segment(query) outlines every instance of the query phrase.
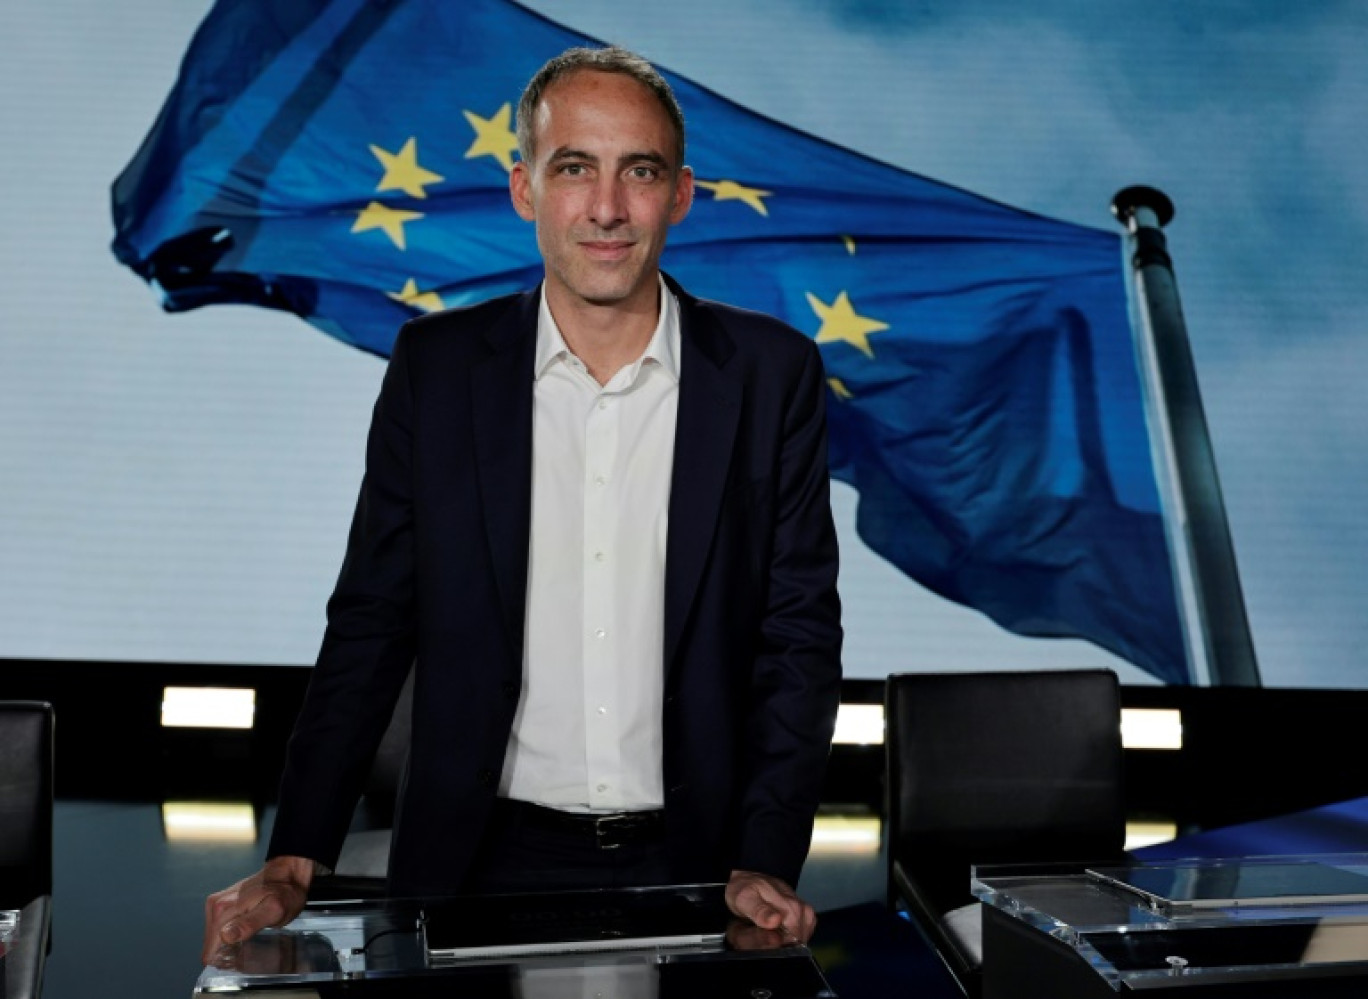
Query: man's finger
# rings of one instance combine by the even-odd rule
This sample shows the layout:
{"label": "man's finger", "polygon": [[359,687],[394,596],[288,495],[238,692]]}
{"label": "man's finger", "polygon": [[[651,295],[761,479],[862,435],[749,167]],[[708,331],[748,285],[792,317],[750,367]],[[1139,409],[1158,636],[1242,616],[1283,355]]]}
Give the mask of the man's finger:
{"label": "man's finger", "polygon": [[811,934],[811,922],[809,918],[810,908],[796,899],[782,898],[768,906],[778,917],[774,926],[783,930],[800,942],[805,942]]}
{"label": "man's finger", "polygon": [[752,897],[753,901],[751,905],[747,906],[749,912],[742,913],[756,925],[766,929],[777,929],[784,922],[784,912],[763,898],[757,891]]}
{"label": "man's finger", "polygon": [[736,894],[735,905],[739,915],[745,916],[758,926],[769,929],[775,929],[785,922],[789,913],[789,900],[779,893],[766,892],[764,882],[754,882]]}
{"label": "man's finger", "polygon": [[791,945],[793,941],[792,935],[782,928],[772,929],[761,928],[748,919],[737,918],[728,925],[725,937],[728,948],[739,951],[774,950]]}
{"label": "man's finger", "polygon": [[807,943],[815,929],[816,916],[811,906],[798,897],[786,883],[776,878],[754,872],[734,870],[727,886],[726,895],[729,906],[735,914],[751,921],[762,928],[774,930],[782,929],[799,942]]}
{"label": "man's finger", "polygon": [[272,926],[282,926],[295,918],[305,905],[315,865],[311,859],[291,856],[281,856],[270,859],[262,870],[227,889],[210,895],[206,902],[205,934],[202,960],[207,966],[223,947],[247,940],[260,930]]}
{"label": "man's finger", "polygon": [[212,957],[222,944],[221,933],[224,923],[229,919],[237,902],[242,882],[207,897],[205,908],[205,931],[202,952],[202,961],[206,964],[210,963]]}
{"label": "man's finger", "polygon": [[232,898],[223,899],[210,907],[211,917],[208,921],[203,959],[207,964],[223,945],[237,943],[249,938],[261,929],[282,923],[287,908],[275,890],[259,890],[234,893]]}
{"label": "man's finger", "polygon": [[242,909],[225,927],[225,934],[230,928],[234,934],[231,941],[225,936],[225,942],[231,942],[246,939],[262,929],[283,924],[293,915],[289,902],[279,887],[272,885],[257,891]]}
{"label": "man's finger", "polygon": [[816,911],[809,905],[805,903],[801,905],[799,914],[795,921],[796,925],[789,928],[798,941],[805,944],[811,939],[817,924]]}

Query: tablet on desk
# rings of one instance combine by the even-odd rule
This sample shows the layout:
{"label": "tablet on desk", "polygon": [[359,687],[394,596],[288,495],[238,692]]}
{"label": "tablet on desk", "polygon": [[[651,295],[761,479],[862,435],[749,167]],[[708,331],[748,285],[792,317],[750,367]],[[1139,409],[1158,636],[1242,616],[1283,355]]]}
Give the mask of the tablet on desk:
{"label": "tablet on desk", "polygon": [[437,961],[685,947],[721,944],[730,917],[719,887],[714,891],[570,892],[563,895],[492,896],[433,907],[424,913],[421,932],[429,959]]}
{"label": "tablet on desk", "polygon": [[1097,880],[1143,897],[1151,906],[1162,911],[1178,912],[1239,907],[1368,902],[1368,875],[1309,861],[1182,863],[1158,865],[1122,865],[1087,868],[1086,873]]}

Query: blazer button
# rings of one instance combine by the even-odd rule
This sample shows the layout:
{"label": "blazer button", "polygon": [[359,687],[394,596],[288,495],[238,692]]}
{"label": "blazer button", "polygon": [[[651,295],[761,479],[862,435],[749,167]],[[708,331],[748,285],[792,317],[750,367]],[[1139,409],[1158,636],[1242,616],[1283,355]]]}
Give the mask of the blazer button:
{"label": "blazer button", "polygon": [[513,681],[505,681],[501,687],[505,695],[510,698],[515,698],[519,695],[520,684]]}
{"label": "blazer button", "polygon": [[497,781],[497,776],[493,770],[489,768],[482,768],[478,774],[478,780],[481,785],[485,787],[492,787],[496,785]]}

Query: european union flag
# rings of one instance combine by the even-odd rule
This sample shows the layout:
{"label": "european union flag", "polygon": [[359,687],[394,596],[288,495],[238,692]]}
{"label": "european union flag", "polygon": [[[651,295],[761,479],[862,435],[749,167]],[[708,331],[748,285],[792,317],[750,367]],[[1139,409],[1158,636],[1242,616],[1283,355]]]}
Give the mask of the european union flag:
{"label": "european union flag", "polygon": [[[1190,682],[1126,301],[1120,236],[1026,213],[858,155],[755,114],[668,72],[685,113],[700,194],[690,218],[672,235],[664,266],[695,293],[780,315],[821,344],[831,386],[831,473],[859,490],[858,532],[868,545],[923,584],[1023,635],[1082,636],[1169,682]],[[218,0],[188,49],[178,82],[153,129],[113,189],[117,257],[153,284],[171,312],[221,302],[248,302],[294,312],[337,339],[385,356],[399,325],[416,312],[457,306],[533,285],[542,273],[533,233],[510,209],[506,180],[516,152],[513,110],[524,83],[551,54],[592,41],[505,0],[330,0]]]}

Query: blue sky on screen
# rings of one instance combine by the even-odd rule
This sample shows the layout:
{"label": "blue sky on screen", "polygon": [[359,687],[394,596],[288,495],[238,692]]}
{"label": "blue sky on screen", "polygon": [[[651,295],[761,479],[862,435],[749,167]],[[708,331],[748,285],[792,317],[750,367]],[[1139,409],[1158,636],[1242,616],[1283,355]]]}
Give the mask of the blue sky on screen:
{"label": "blue sky on screen", "polygon": [[[574,0],[529,4],[585,33],[620,42],[742,104],[878,159],[1041,214],[1105,228],[1111,194],[1136,181],[1166,189],[1179,208],[1169,232],[1265,682],[1283,685],[1364,686],[1357,652],[1368,640],[1368,595],[1358,581],[1368,557],[1368,457],[1362,387],[1368,376],[1368,290],[1357,271],[1368,228],[1368,153],[1358,120],[1368,95],[1368,16],[1358,4],[1287,5],[1132,3],[1094,10],[1075,4],[838,3],[834,0],[702,0],[677,9]],[[288,317],[232,307],[167,318],[108,254],[108,182],[128,160],[170,87],[180,55],[208,5],[156,0],[84,7],[19,0],[0,13],[0,115],[22,156],[0,163],[16,202],[0,239],[0,337],[7,359],[0,367],[0,517],[24,527],[0,535],[0,655],[302,663],[312,659],[358,476],[360,442],[378,378],[375,361],[324,339]],[[844,577],[852,670],[865,673],[964,664],[1097,664],[1085,643],[1017,639],[908,585],[846,544]],[[838,495],[837,514],[849,527],[854,501]],[[253,360],[270,344],[275,363],[265,370]]]}

